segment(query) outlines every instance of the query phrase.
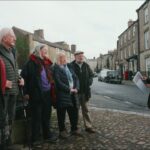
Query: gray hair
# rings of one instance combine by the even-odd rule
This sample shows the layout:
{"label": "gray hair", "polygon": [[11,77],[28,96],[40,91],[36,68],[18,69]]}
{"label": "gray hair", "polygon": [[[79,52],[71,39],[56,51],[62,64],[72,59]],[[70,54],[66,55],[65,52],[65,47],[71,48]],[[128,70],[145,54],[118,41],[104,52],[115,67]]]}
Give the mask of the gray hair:
{"label": "gray hair", "polygon": [[45,47],[47,47],[47,45],[43,44],[38,44],[34,49],[33,54],[37,57],[41,58],[42,60],[42,57],[40,53],[40,49],[41,50]]}
{"label": "gray hair", "polygon": [[2,43],[3,37],[9,34],[13,34],[15,36],[13,29],[9,28],[2,28],[0,31],[0,45]]}
{"label": "gray hair", "polygon": [[61,52],[58,52],[56,56],[58,56],[56,58],[56,62],[59,66],[60,64],[60,58],[64,56],[66,57],[65,53]]}

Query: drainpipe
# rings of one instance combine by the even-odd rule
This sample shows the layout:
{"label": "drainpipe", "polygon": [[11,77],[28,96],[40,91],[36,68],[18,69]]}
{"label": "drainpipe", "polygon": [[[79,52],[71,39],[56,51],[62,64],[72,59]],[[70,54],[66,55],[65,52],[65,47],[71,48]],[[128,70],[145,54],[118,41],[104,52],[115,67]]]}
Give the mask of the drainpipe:
{"label": "drainpipe", "polygon": [[140,24],[139,17],[139,13],[137,11],[138,15],[138,23],[137,21],[138,25],[137,23],[138,29],[138,50],[137,63],[137,71],[141,71],[140,64]]}

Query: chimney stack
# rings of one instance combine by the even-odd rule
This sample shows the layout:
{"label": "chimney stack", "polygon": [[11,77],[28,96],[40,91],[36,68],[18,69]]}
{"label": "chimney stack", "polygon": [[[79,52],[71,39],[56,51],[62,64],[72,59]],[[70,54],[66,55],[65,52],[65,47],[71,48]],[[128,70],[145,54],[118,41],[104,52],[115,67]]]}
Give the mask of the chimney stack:
{"label": "chimney stack", "polygon": [[34,31],[34,36],[38,38],[44,39],[44,33],[43,29],[39,29]]}
{"label": "chimney stack", "polygon": [[130,19],[128,22],[128,27],[132,25],[133,24],[133,20]]}
{"label": "chimney stack", "polygon": [[72,44],[71,47],[71,52],[74,53],[76,52],[76,45]]}

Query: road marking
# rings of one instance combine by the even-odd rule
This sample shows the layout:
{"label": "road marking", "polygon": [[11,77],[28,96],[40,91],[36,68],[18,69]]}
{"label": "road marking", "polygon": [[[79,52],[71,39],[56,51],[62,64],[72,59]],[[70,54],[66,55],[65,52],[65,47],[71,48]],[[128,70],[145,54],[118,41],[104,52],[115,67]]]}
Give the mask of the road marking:
{"label": "road marking", "polygon": [[91,104],[90,102],[89,106],[93,107],[97,107],[96,106],[95,104]]}
{"label": "road marking", "polygon": [[110,97],[108,96],[104,96],[105,98],[110,99]]}
{"label": "road marking", "polygon": [[132,104],[132,105],[134,104],[128,101],[125,101],[126,104]]}
{"label": "road marking", "polygon": [[142,112],[130,111],[126,111],[114,109],[108,108],[102,108],[94,107],[90,107],[91,110],[96,110],[94,111],[99,110],[113,112],[117,112],[121,113],[128,114],[136,115],[146,117],[150,117],[149,111],[147,112]]}

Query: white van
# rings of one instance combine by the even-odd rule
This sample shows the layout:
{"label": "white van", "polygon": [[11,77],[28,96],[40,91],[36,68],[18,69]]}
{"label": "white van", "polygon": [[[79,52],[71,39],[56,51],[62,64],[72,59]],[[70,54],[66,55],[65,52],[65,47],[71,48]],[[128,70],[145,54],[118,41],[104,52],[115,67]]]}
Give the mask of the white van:
{"label": "white van", "polygon": [[98,81],[102,81],[107,82],[108,72],[112,70],[106,69],[102,69],[100,73],[98,75]]}

